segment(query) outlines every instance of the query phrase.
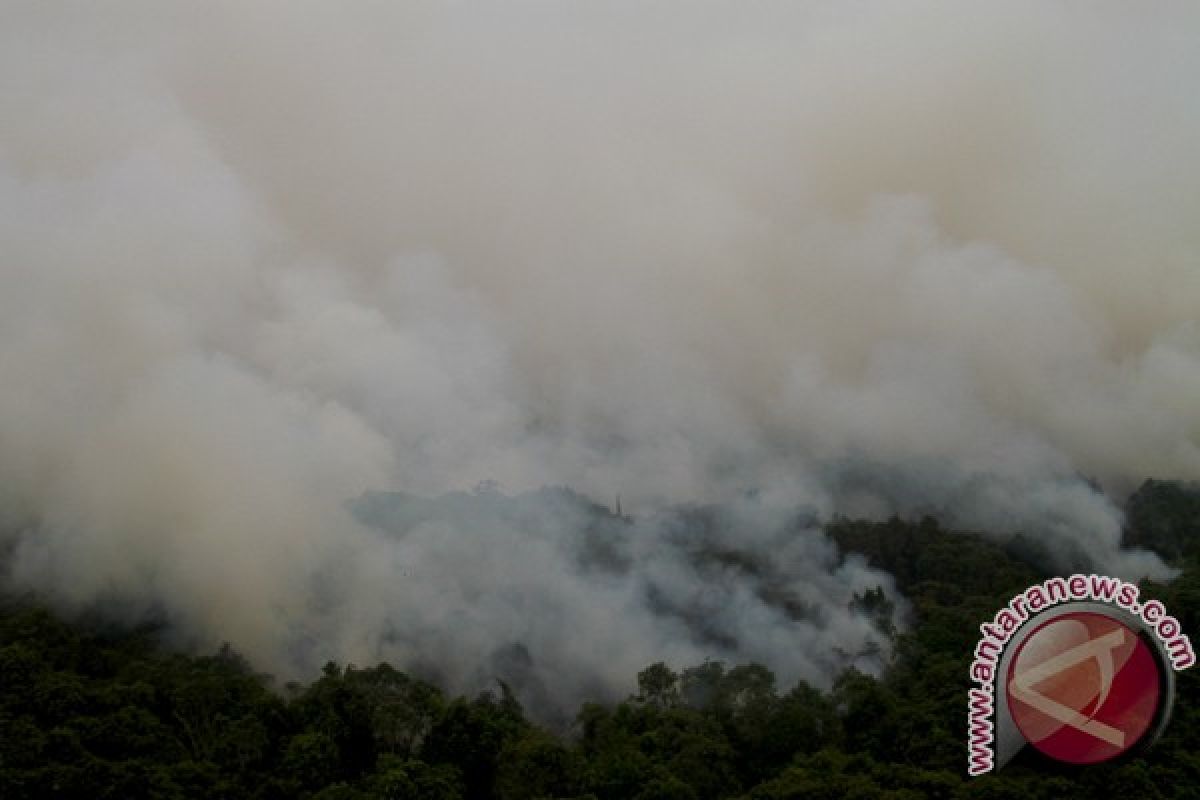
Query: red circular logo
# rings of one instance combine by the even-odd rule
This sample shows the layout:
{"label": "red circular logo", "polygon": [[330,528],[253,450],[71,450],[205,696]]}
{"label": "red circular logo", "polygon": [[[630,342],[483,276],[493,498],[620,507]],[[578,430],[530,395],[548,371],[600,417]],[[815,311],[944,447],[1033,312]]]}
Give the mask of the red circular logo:
{"label": "red circular logo", "polygon": [[1074,764],[1091,764],[1111,759],[1133,748],[1153,726],[1161,700],[1161,669],[1153,652],[1136,632],[1113,617],[1098,612],[1067,612],[1039,626],[1021,644],[1009,666],[1006,688],[1011,717],[1026,740],[1048,757]]}

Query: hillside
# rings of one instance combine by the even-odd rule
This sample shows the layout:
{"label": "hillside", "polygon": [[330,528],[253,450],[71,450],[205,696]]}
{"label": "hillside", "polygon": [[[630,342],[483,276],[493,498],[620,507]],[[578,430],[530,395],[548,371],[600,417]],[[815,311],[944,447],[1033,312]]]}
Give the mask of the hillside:
{"label": "hillside", "polygon": [[[1013,547],[943,530],[931,518],[912,523],[895,519],[880,524],[839,519],[828,531],[844,553],[855,553],[894,575],[899,589],[912,605],[913,625],[903,634],[891,630],[892,600],[879,591],[858,599],[894,637],[894,655],[880,680],[848,667],[828,693],[803,683],[781,687],[767,668],[752,664],[652,664],[637,676],[638,691],[620,704],[584,703],[566,733],[553,732],[531,721],[514,692],[504,682],[475,697],[456,697],[386,664],[364,667],[331,663],[312,684],[279,686],[228,648],[206,657],[167,650],[154,627],[119,630],[96,621],[62,619],[30,597],[5,599],[0,616],[0,794],[10,799],[47,797],[128,798],[482,798],[594,797],[598,800],[841,797],[869,798],[1192,797],[1200,779],[1200,760],[1191,744],[1200,734],[1200,682],[1191,671],[1180,674],[1175,715],[1164,739],[1141,759],[1072,772],[1024,757],[997,775],[969,781],[964,776],[964,703],[968,657],[981,620],[1042,574]],[[1196,488],[1149,482],[1131,499],[1129,540],[1158,550],[1183,571],[1169,586],[1147,586],[1192,632],[1200,629],[1200,565],[1195,544]]]}

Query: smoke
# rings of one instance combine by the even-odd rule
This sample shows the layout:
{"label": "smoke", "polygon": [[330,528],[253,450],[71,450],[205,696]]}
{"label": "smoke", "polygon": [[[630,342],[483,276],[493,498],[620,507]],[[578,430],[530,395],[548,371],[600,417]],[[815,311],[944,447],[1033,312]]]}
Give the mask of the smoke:
{"label": "smoke", "polygon": [[815,525],[810,510],[772,507],[750,496],[717,507],[672,508],[640,520],[619,516],[567,489],[545,489],[510,497],[485,484],[471,493],[455,493],[431,499],[396,493],[369,493],[350,504],[356,518],[387,533],[395,544],[383,550],[387,558],[357,568],[358,585],[347,597],[356,637],[366,634],[415,657],[412,667],[452,686],[480,685],[496,674],[504,677],[534,712],[547,719],[575,710],[581,698],[611,697],[652,660],[694,666],[707,659],[755,661],[774,665],[786,685],[803,676],[822,684],[849,664],[878,672],[889,643],[879,620],[863,612],[861,597],[875,586],[896,597],[891,577],[868,568],[858,556],[841,563],[832,544]]}
{"label": "smoke", "polygon": [[[626,690],[636,669],[655,660],[762,659],[785,675],[825,683],[838,666],[886,644],[852,597],[890,578],[837,556],[814,524],[832,514],[936,513],[962,527],[1035,536],[1064,561],[1085,553],[1096,569],[1129,577],[1167,574],[1153,555],[1121,549],[1118,497],[1148,475],[1200,480],[1200,194],[1197,10],[1194,6],[1048,3],[653,3],[57,5],[9,2],[0,11],[0,518],[7,542],[7,585],[44,591],[67,609],[101,604],[165,616],[197,647],[228,639],[263,667],[301,676],[326,658],[417,665],[463,687],[487,670],[520,675],[547,707]],[[629,522],[536,488],[564,484],[594,499],[621,495]],[[385,516],[363,513],[364,491],[409,491]],[[435,499],[492,478],[505,490]],[[682,510],[691,502],[720,506],[702,520]]]}

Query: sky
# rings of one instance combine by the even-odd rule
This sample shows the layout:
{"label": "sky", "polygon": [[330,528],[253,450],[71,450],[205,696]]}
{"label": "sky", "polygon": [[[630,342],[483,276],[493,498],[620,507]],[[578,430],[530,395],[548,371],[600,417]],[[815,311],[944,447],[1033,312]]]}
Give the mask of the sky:
{"label": "sky", "polygon": [[[1147,477],[1200,480],[1200,99],[1200,9],[1193,3],[657,2],[4,3],[0,13],[0,529],[5,546],[4,586],[42,594],[64,610],[166,618],[183,646],[205,649],[227,640],[266,670],[309,677],[324,659],[421,667],[460,688],[519,665],[549,707],[628,691],[635,671],[653,661],[762,660],[785,677],[826,685],[840,663],[828,653],[887,646],[851,599],[891,577],[837,556],[818,524],[836,514],[870,518],[934,514],[956,528],[1036,537],[1059,560],[1130,578],[1170,575],[1153,555],[1120,547],[1121,499]],[[597,571],[580,551],[593,518],[541,486],[566,486],[607,506],[619,495],[634,523],[617,531],[620,568]],[[409,528],[363,520],[350,502],[373,490],[452,498]],[[713,571],[695,557],[711,538],[773,567],[769,575]],[[720,530],[700,533],[679,522],[688,504],[722,507]],[[767,583],[805,599],[813,612],[798,619],[764,599]],[[689,622],[688,607],[721,617],[715,639]]]}

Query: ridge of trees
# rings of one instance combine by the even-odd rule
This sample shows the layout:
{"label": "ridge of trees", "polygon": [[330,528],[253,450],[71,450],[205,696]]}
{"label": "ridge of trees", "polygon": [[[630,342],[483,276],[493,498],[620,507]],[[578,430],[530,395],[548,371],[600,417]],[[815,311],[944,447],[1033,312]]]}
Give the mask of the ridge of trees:
{"label": "ridge of trees", "polygon": [[[584,703],[567,735],[556,734],[528,719],[512,691],[502,683],[476,697],[454,697],[387,664],[364,668],[329,663],[313,683],[279,689],[227,646],[209,656],[183,655],[160,646],[153,629],[117,630],[94,623],[65,621],[29,597],[0,601],[0,796],[7,798],[273,798],[458,800],[569,798],[604,800],[784,800],[788,798],[934,798],[1195,797],[1200,783],[1200,757],[1191,745],[1200,735],[1200,681],[1189,671],[1178,674],[1176,706],[1168,732],[1154,748],[1134,759],[1072,771],[1026,755],[996,774],[970,780],[965,776],[967,666],[980,624],[1019,590],[1044,577],[1034,550],[1019,538],[1004,544],[942,530],[934,520],[867,522],[838,519],[828,529],[843,553],[856,553],[892,574],[913,612],[905,632],[891,630],[895,655],[880,678],[847,669],[825,692],[804,682],[781,688],[768,668],[754,664],[649,665],[637,675],[637,691],[620,704]],[[1153,481],[1130,499],[1128,542],[1158,551],[1181,571],[1169,585],[1143,584],[1144,594],[1161,598],[1189,632],[1200,631],[1200,496],[1196,486]],[[887,625],[895,603],[881,589],[864,593],[855,603]]]}

